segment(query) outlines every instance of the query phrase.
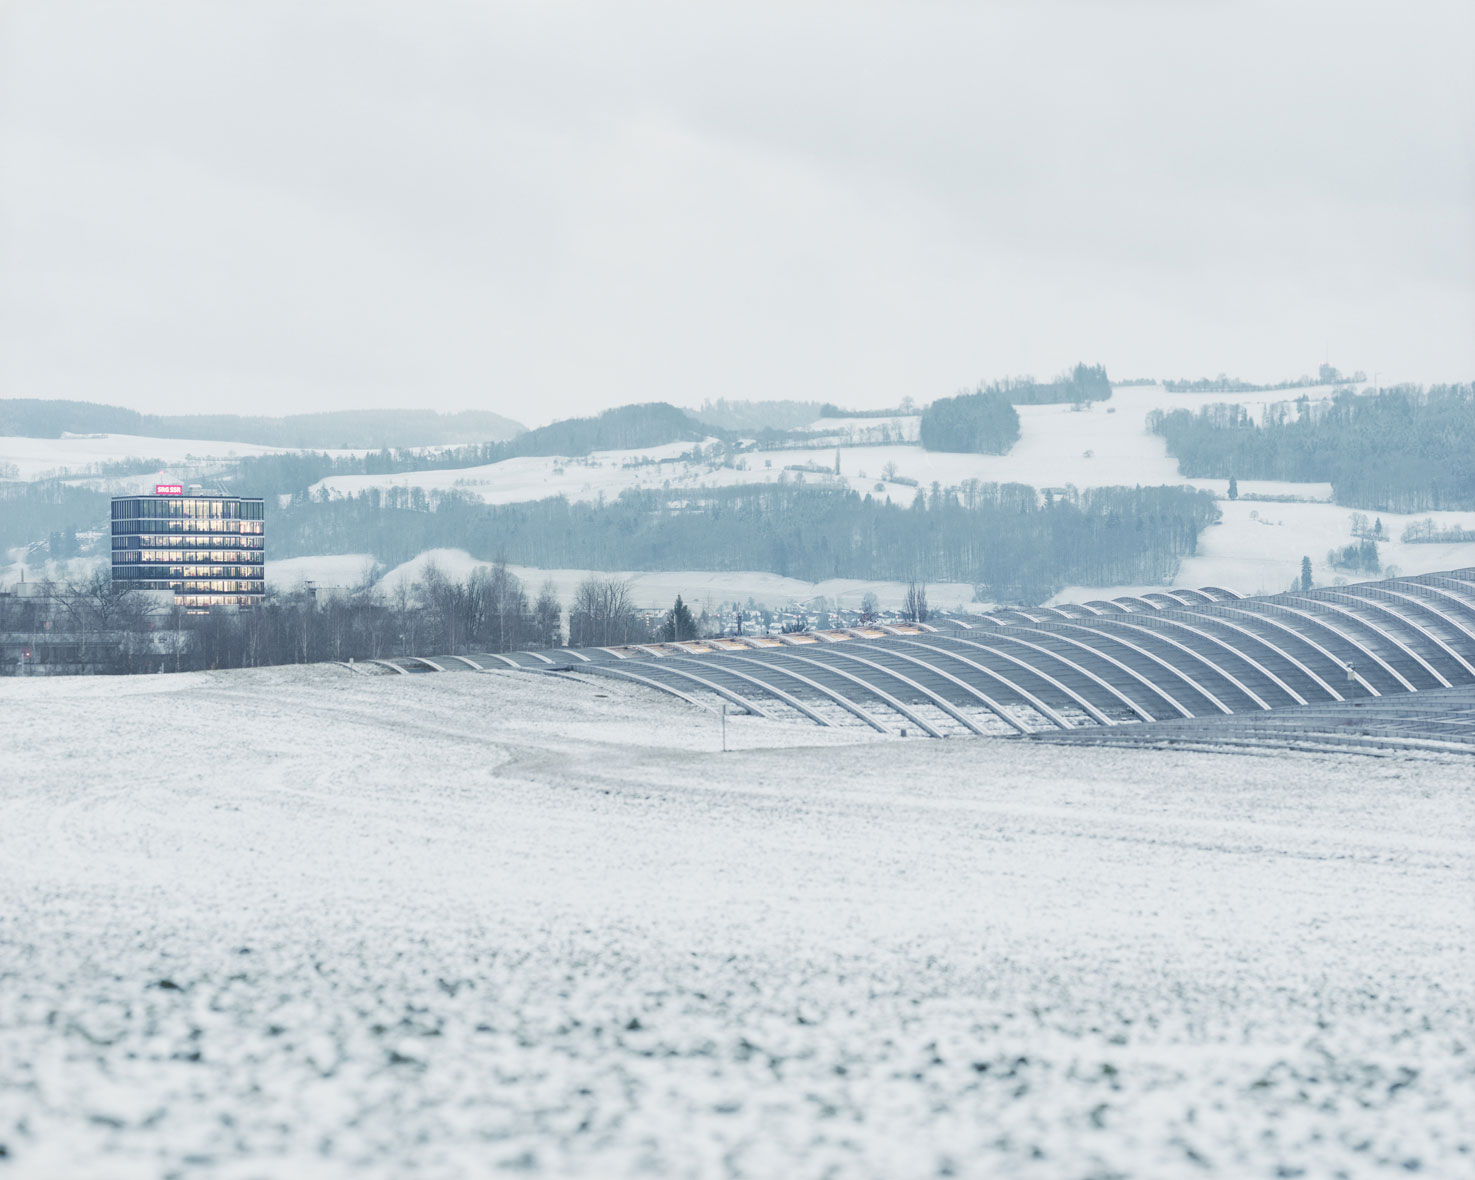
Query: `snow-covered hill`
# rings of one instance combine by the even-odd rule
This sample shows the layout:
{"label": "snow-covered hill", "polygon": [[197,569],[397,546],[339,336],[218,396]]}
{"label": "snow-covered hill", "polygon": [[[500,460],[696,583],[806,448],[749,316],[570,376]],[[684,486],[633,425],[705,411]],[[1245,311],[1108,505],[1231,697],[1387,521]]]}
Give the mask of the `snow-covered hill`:
{"label": "snow-covered hill", "polygon": [[[1330,568],[1325,561],[1328,552],[1357,542],[1351,530],[1352,510],[1329,503],[1258,503],[1220,500],[1223,520],[1200,533],[1199,553],[1183,560],[1173,584],[1185,586],[1221,585],[1245,594],[1279,593],[1287,589],[1298,575],[1302,556],[1310,557],[1317,585],[1369,580],[1377,575]],[[1459,526],[1475,531],[1475,512],[1435,512],[1406,515],[1390,513],[1363,513],[1366,517],[1381,519],[1387,539],[1378,541],[1379,556],[1388,577],[1475,566],[1475,543],[1435,544],[1406,544],[1399,539],[1409,522],[1432,518],[1440,528]],[[1107,594],[1102,588],[1078,587],[1064,588],[1051,602],[1068,602],[1140,591],[1144,587],[1115,587]]]}
{"label": "snow-covered hill", "polygon": [[[563,496],[575,501],[612,500],[628,489],[677,490],[784,481],[844,488],[903,506],[934,485],[957,488],[968,481],[1021,483],[1043,488],[1176,484],[1204,488],[1219,497],[1224,520],[1202,533],[1198,554],[1184,561],[1173,582],[1180,585],[1222,584],[1250,593],[1283,591],[1298,572],[1302,556],[1311,557],[1318,583],[1346,576],[1326,567],[1326,551],[1352,543],[1349,508],[1333,505],[1328,484],[1240,480],[1238,501],[1227,500],[1227,480],[1183,478],[1161,439],[1146,430],[1148,413],[1235,402],[1259,419],[1267,406],[1305,397],[1317,402],[1334,396],[1347,386],[1323,386],[1267,393],[1172,393],[1157,385],[1115,388],[1112,398],[1077,410],[1068,405],[1020,406],[1021,438],[1007,456],[928,452],[917,443],[918,416],[825,418],[808,425],[824,445],[745,450],[724,466],[714,441],[597,452],[583,457],[523,457],[475,467],[329,477],[313,487],[336,497],[371,489],[418,488],[427,493],[458,492],[495,505]],[[60,439],[0,438],[0,471],[28,479],[60,472],[86,473],[100,464],[131,458],[156,458],[175,472],[217,470],[234,458],[275,452],[276,448],[237,443],[109,435]],[[887,605],[900,595],[899,583],[844,580],[814,584],[769,573],[690,571],[633,574],[638,600],[653,606],[668,604],[675,594],[778,605],[822,596],[848,603],[871,589]],[[1475,564],[1475,544],[1405,545],[1398,539],[1411,517],[1383,512],[1382,562],[1403,574]],[[324,585],[352,585],[362,580],[366,555],[326,555],[269,561],[270,580],[287,587],[305,579]],[[89,485],[115,493],[149,490],[155,473],[106,479],[86,475]],[[533,586],[550,576],[566,599],[587,570],[528,571],[522,575]],[[1128,592],[1140,587],[1069,587],[1057,597],[1058,602]],[[931,587],[933,605],[961,605],[972,597],[967,586]],[[1430,513],[1439,524],[1475,527],[1475,513]]]}
{"label": "snow-covered hill", "polygon": [[[283,449],[246,443],[105,434],[56,438],[0,436],[0,472],[10,471],[12,479],[27,481],[49,476],[89,474],[101,465],[129,460],[158,460],[169,467],[184,467],[273,453],[286,453]],[[153,476],[146,475],[134,478],[140,488],[120,489],[120,494],[141,489]]]}
{"label": "snow-covered hill", "polygon": [[[1174,394],[1157,387],[1123,387],[1108,400],[1077,410],[1067,405],[1020,406],[1021,438],[1006,456],[927,452],[915,441],[917,418],[821,418],[808,428],[842,443],[745,451],[731,467],[683,460],[694,444],[680,443],[642,450],[597,452],[585,457],[527,457],[471,468],[417,471],[390,475],[335,476],[315,485],[335,495],[352,495],[371,487],[418,487],[427,492],[457,491],[496,505],[563,495],[572,500],[612,499],[628,488],[708,488],[783,480],[827,481],[903,505],[910,504],[918,489],[886,479],[889,474],[916,481],[921,488],[958,486],[969,480],[1023,483],[1038,487],[1186,484],[1225,495],[1228,480],[1183,478],[1160,437],[1147,432],[1146,417],[1154,409],[1194,408],[1213,402],[1236,402],[1259,416],[1267,405],[1288,400],[1285,396]],[[1330,500],[1328,484],[1242,480],[1239,488],[1243,496],[1296,496],[1314,500]],[[1315,400],[1333,396],[1342,387],[1318,387],[1295,391]],[[899,441],[858,446],[853,440],[884,436],[888,432]],[[792,470],[799,467],[823,468],[825,472]]]}
{"label": "snow-covered hill", "polygon": [[[1160,437],[1148,432],[1146,418],[1153,410],[1194,409],[1210,403],[1235,403],[1260,419],[1267,407],[1303,396],[1317,402],[1334,396],[1347,386],[1323,386],[1269,393],[1228,394],[1172,393],[1159,386],[1116,388],[1111,399],[1077,410],[1067,405],[1020,406],[1021,439],[1006,456],[928,452],[913,441],[858,446],[853,440],[880,437],[915,440],[917,417],[822,419],[810,425],[838,445],[748,450],[729,467],[693,457],[690,443],[633,451],[598,452],[583,458],[521,458],[474,468],[324,479],[320,485],[334,495],[352,495],[370,487],[418,487],[428,492],[457,491],[497,505],[561,495],[573,500],[613,499],[626,489],[698,489],[783,480],[843,487],[904,506],[933,484],[954,488],[970,480],[1024,483],[1038,487],[1180,484],[1208,490],[1219,498],[1224,520],[1201,534],[1199,554],[1182,562],[1175,585],[1223,584],[1249,594],[1284,591],[1309,555],[1318,583],[1369,576],[1327,568],[1327,551],[1356,541],[1350,527],[1351,509],[1331,504],[1332,488],[1324,483],[1240,480],[1238,501],[1227,500],[1227,480],[1183,478]],[[636,576],[640,596],[659,606],[702,585],[718,598],[774,602],[856,597],[870,587],[886,602],[897,594],[897,584],[855,582],[811,584],[768,574],[689,571]],[[1411,545],[1398,540],[1412,516],[1383,513],[1384,537],[1379,550],[1385,566],[1407,574],[1475,564],[1475,544]],[[1055,601],[1068,601],[1139,590],[1125,587],[1068,587]],[[932,588],[933,605],[969,600],[962,587]],[[1475,513],[1430,513],[1439,524],[1475,527]],[[548,571],[558,586],[571,590],[585,571]]]}

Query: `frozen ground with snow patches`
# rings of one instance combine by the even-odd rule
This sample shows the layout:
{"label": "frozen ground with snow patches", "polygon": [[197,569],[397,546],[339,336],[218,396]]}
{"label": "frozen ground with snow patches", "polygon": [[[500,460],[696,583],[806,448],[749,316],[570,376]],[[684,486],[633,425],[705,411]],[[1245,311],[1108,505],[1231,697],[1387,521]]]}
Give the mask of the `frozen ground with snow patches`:
{"label": "frozen ground with snow patches", "polygon": [[712,715],[641,691],[522,673],[374,677],[324,666],[160,677],[0,681],[0,1172],[19,1177],[482,1176],[508,1168],[559,1176],[1194,1176],[1469,1175],[1475,1148],[1475,791],[1468,761],[1061,749],[987,740],[933,742],[734,718],[724,756]]}

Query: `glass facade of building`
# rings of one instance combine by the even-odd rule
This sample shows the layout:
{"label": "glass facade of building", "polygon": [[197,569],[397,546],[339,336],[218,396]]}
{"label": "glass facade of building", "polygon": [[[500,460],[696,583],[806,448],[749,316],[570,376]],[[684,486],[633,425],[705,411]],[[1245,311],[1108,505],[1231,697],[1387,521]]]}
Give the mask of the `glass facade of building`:
{"label": "glass facade of building", "polygon": [[214,606],[250,607],[259,604],[264,594],[264,503],[263,499],[191,492],[120,497],[112,499],[112,578],[117,585],[140,590],[173,592],[175,604],[190,610],[205,610]]}

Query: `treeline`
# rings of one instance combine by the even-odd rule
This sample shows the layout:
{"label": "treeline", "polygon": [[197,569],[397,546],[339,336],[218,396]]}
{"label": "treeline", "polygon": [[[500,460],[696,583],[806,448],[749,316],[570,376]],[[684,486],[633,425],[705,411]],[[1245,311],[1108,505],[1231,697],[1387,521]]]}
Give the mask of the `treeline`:
{"label": "treeline", "polygon": [[1269,408],[1260,424],[1243,407],[1218,403],[1196,411],[1152,412],[1147,420],[1150,429],[1163,437],[1185,476],[1331,483],[1338,504],[1401,512],[1475,507],[1475,384],[1421,388],[1406,385],[1372,394],[1342,393],[1329,402],[1313,403],[1305,398]]}
{"label": "treeline", "polygon": [[747,434],[765,430],[788,431],[801,429],[822,416],[820,403],[790,400],[731,400],[721,398],[704,401],[700,409],[690,412],[692,417],[698,421],[725,431]]}
{"label": "treeline", "polygon": [[985,391],[937,399],[923,410],[920,423],[920,440],[924,449],[931,451],[975,453],[1000,455],[1008,452],[1020,436],[1019,416],[1008,398],[1000,392]]}
{"label": "treeline", "polygon": [[526,432],[506,442],[488,442],[430,452],[386,448],[359,456],[335,456],[319,452],[255,456],[240,460],[226,486],[240,494],[269,495],[288,494],[333,475],[381,475],[412,471],[456,469],[479,466],[525,456],[584,456],[593,451],[642,449],[677,442],[697,443],[720,432],[695,420],[683,411],[663,402],[619,407],[594,417],[563,420]]}
{"label": "treeline", "polygon": [[1346,377],[1334,367],[1324,363],[1315,377],[1304,375],[1298,378],[1271,384],[1257,384],[1220,374],[1214,378],[1164,380],[1163,385],[1166,390],[1171,392],[1214,393],[1268,392],[1330,385],[1359,383],[1366,380],[1365,374],[1360,371]]}
{"label": "treeline", "polygon": [[388,564],[399,564],[431,547],[460,547],[487,561],[500,554],[512,562],[546,568],[762,570],[811,581],[842,577],[965,582],[997,600],[1039,602],[1071,584],[1147,583],[1170,580],[1181,558],[1195,552],[1198,534],[1219,515],[1211,495],[1183,487],[1101,488],[1042,498],[1032,487],[971,481],[961,489],[920,491],[910,509],[844,491],[764,485],[690,492],[628,491],[611,503],[572,503],[561,498],[493,507],[457,494],[434,497],[420,511],[375,489],[344,499],[299,499],[268,520],[268,546],[274,556],[367,551]]}
{"label": "treeline", "polygon": [[[557,647],[563,645],[562,606],[549,583],[533,597],[501,562],[458,581],[431,564],[416,584],[386,595],[365,584],[350,593],[319,595],[304,588],[286,592],[271,588],[259,608],[195,615],[177,608],[158,610],[145,594],[115,585],[103,570],[80,584],[43,584],[41,593],[19,598],[0,596],[0,633],[29,637],[27,667],[51,672],[128,674],[330,661],[369,660],[401,655],[491,652]],[[631,608],[625,583],[591,578],[579,590],[571,620],[577,634],[594,642],[624,642],[651,637],[643,619]]]}
{"label": "treeline", "polygon": [[1432,544],[1463,543],[1475,541],[1475,527],[1468,527],[1458,524],[1451,524],[1443,527],[1437,526],[1431,517],[1423,520],[1411,522],[1402,532],[1400,540],[1405,543],[1423,543]]}
{"label": "treeline", "polygon": [[827,418],[848,418],[863,419],[890,418],[913,415],[916,411],[912,398],[905,398],[897,407],[865,410],[847,409],[830,402],[822,403],[820,416]]}
{"label": "treeline", "polygon": [[169,438],[227,441],[292,448],[350,448],[427,446],[510,439],[524,429],[517,421],[484,410],[442,414],[431,410],[352,410],[273,417],[251,417],[229,414],[175,415],[144,414],[121,407],[71,400],[0,399],[0,435],[55,438],[65,433],[82,434],[114,433]]}
{"label": "treeline", "polygon": [[1089,366],[1079,362],[1074,368],[1060,375],[1050,382],[1037,382],[1031,378],[1005,378],[981,388],[979,392],[991,392],[1001,394],[1014,404],[1046,404],[1088,402],[1108,399],[1111,395],[1111,384],[1103,365]]}
{"label": "treeline", "polygon": [[60,533],[70,533],[74,538],[77,531],[103,525],[108,520],[110,497],[102,493],[69,485],[56,479],[23,484],[0,486],[0,554],[13,547],[23,546]]}

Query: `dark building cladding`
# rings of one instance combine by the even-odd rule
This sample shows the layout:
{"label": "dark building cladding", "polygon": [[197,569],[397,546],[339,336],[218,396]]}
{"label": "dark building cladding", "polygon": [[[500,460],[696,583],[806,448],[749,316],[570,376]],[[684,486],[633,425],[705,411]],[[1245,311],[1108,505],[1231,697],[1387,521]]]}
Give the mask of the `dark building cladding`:
{"label": "dark building cladding", "polygon": [[204,610],[214,606],[250,607],[260,603],[264,595],[264,503],[263,499],[191,492],[119,497],[112,499],[112,578],[117,586],[146,591],[173,591],[175,605],[191,610]]}

